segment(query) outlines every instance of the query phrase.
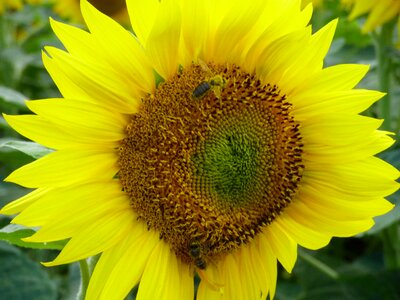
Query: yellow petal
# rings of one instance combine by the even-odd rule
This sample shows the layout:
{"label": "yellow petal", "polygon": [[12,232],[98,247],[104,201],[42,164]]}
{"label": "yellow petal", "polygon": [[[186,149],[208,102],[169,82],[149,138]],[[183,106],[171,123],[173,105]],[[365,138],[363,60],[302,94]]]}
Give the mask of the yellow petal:
{"label": "yellow petal", "polygon": [[116,154],[109,150],[108,152],[99,150],[60,150],[52,153],[20,168],[15,171],[8,176],[5,181],[13,182],[23,186],[32,188],[41,187],[60,187],[69,185],[80,182],[87,182],[104,179],[111,179],[118,171],[116,164]]}
{"label": "yellow petal", "polygon": [[371,198],[374,199],[392,194],[394,192],[398,189],[399,185],[395,180],[399,177],[399,171],[390,165],[376,157],[370,157],[364,160],[343,164],[334,164],[324,165],[320,163],[308,162],[307,165],[308,171],[304,175],[305,179],[310,181],[314,180],[318,181],[323,181],[329,178],[328,184],[345,193],[350,194],[355,194],[364,195],[365,199]]}
{"label": "yellow petal", "polygon": [[[98,55],[104,55],[96,45],[95,40],[89,32],[85,31],[80,28],[69,25],[55,20],[50,17],[50,24],[52,29],[57,36],[63,44],[65,48],[68,52],[74,56],[83,58],[86,62],[98,62]],[[111,67],[113,66],[107,60],[108,65]]]}
{"label": "yellow petal", "polygon": [[127,6],[132,26],[135,34],[139,40],[142,45],[146,45],[148,38],[153,27],[156,22],[156,18],[158,15],[159,8],[161,4],[161,2],[157,0],[149,0],[145,1],[137,0],[131,0],[127,2]]}
{"label": "yellow petal", "polygon": [[[257,299],[260,295],[260,291],[262,290],[262,286],[259,287],[257,277],[258,266],[253,265],[250,255],[250,245],[244,245],[234,252],[235,261],[237,261],[238,268],[240,271],[240,275],[242,279],[241,281],[241,285],[243,293],[249,299]],[[264,287],[265,289],[265,283],[263,283]]]}
{"label": "yellow petal", "polygon": [[180,57],[179,53],[180,45],[181,19],[180,10],[175,7],[178,4],[172,0],[160,1],[160,6],[157,17],[157,21],[153,26],[148,37],[145,47],[151,61],[152,61],[154,68],[164,79],[168,79],[177,73],[179,64]]}
{"label": "yellow petal", "polygon": [[141,300],[166,299],[164,300],[174,299],[191,300],[193,297],[193,292],[194,288],[193,281],[188,279],[191,278],[188,265],[178,262],[178,259],[175,254],[169,247],[169,245],[162,241],[160,241],[154,250],[150,257],[143,273],[136,299]]}
{"label": "yellow petal", "polygon": [[[112,65],[119,77],[123,76],[125,82],[131,81],[138,85],[142,91],[149,93],[153,92],[155,88],[155,80],[151,64],[146,55],[143,48],[134,36],[111,18],[95,9],[87,0],[83,0],[81,3],[82,14],[89,29],[95,40],[94,42],[97,47],[100,47],[104,59],[109,60],[110,65]],[[143,15],[140,20],[143,21]]]}
{"label": "yellow petal", "polygon": [[221,266],[223,262],[219,261],[217,266],[216,264],[212,263],[208,265],[206,270],[201,275],[201,280],[197,290],[196,299],[201,300],[206,300],[210,299],[217,300],[224,300],[224,290],[225,284],[223,276],[221,276],[223,270]]}
{"label": "yellow petal", "polygon": [[[268,18],[272,18],[271,23],[258,38],[247,52],[242,66],[243,66],[245,70],[251,73],[257,68],[259,75],[263,74],[269,69],[268,64],[272,63],[270,53],[275,51],[269,47],[275,48],[279,48],[277,51],[284,53],[287,47],[281,46],[281,41],[286,39],[290,40],[297,39],[304,34],[304,28],[308,23],[312,14],[312,8],[308,7],[299,14],[298,1],[293,1],[272,1],[272,8],[275,13],[271,16],[269,8],[267,11],[268,13]],[[279,58],[278,54],[275,58]],[[263,69],[263,73],[259,71]]]}
{"label": "yellow petal", "polygon": [[91,224],[77,232],[66,245],[56,259],[51,262],[43,263],[46,266],[52,266],[69,263],[93,256],[110,248],[125,238],[136,224],[136,216],[131,209],[108,215],[95,221]]}
{"label": "yellow petal", "polygon": [[338,220],[346,221],[351,220],[360,220],[374,217],[378,215],[382,215],[393,209],[393,204],[383,198],[370,199],[365,197],[358,199],[349,199],[344,193],[341,199],[337,194],[334,194],[327,190],[316,185],[314,186],[310,185],[305,182],[299,192],[299,199],[312,210],[321,212],[321,214],[327,215]]}
{"label": "yellow petal", "polygon": [[293,239],[284,232],[277,222],[273,222],[267,226],[263,234],[263,238],[264,238],[271,248],[275,256],[286,270],[289,274],[293,268],[297,258],[297,245]]}
{"label": "yellow petal", "polygon": [[[270,290],[275,290],[272,286],[274,283],[270,281],[271,276],[276,268],[277,263],[275,254],[272,258],[266,257],[266,254],[264,250],[260,245],[260,241],[255,241],[250,244],[250,250],[248,258],[250,261],[250,265],[256,277],[255,279],[260,289],[262,296],[261,298],[264,299],[266,298]],[[274,264],[271,264],[271,259],[274,259]],[[256,237],[257,240],[261,237]]]}
{"label": "yellow petal", "polygon": [[[97,63],[98,64],[86,62],[80,58],[77,58],[61,50],[51,47],[46,47],[45,50],[52,59],[43,58],[46,62],[46,67],[53,79],[61,90],[65,89],[64,84],[68,89],[70,82],[61,81],[65,75],[73,85],[72,93],[63,96],[66,98],[73,99],[80,99],[112,108],[120,112],[127,113],[136,113],[140,103],[139,99],[140,95],[137,86],[134,81],[125,80],[121,80],[121,75],[117,73],[103,64]],[[79,93],[75,94],[75,90],[83,90],[84,97],[81,97]],[[50,64],[56,69],[47,68]]]}
{"label": "yellow petal", "polygon": [[254,65],[256,69],[256,72],[263,82],[277,84],[278,85],[284,74],[290,61],[299,50],[292,47],[287,46],[291,44],[304,43],[306,46],[309,42],[310,34],[310,29],[303,28],[279,38],[263,49],[260,53],[257,61],[254,61]]}
{"label": "yellow petal", "polygon": [[48,99],[44,100],[27,101],[28,108],[37,114],[60,127],[74,136],[80,136],[83,140],[104,141],[108,142],[122,140],[125,136],[124,130],[127,122],[124,116],[117,113],[110,112],[110,110],[100,105],[96,105],[87,102],[69,99]]}
{"label": "yellow petal", "polygon": [[196,61],[202,49],[205,42],[206,35],[208,31],[209,27],[209,15],[208,10],[203,7],[209,5],[209,1],[199,0],[185,1],[187,0],[181,0],[182,12],[182,37],[184,45],[187,51],[188,60],[187,65],[192,61]]}
{"label": "yellow petal", "polygon": [[[54,189],[43,195],[40,199],[26,209],[13,220],[13,223],[22,224],[26,226],[43,226],[34,236],[30,237],[31,240],[42,238],[41,242],[47,239],[57,240],[67,238],[69,233],[79,231],[82,224],[91,222],[92,220],[112,212],[119,211],[130,208],[129,201],[126,195],[121,190],[120,183],[115,182],[111,181],[102,181],[86,184],[69,186],[62,188]],[[63,235],[67,235],[58,238],[54,235]]]}
{"label": "yellow petal", "polygon": [[287,209],[286,213],[294,220],[299,223],[315,231],[326,234],[326,235],[342,237],[349,237],[363,232],[368,230],[374,225],[374,221],[372,219],[356,220],[342,221],[338,222],[332,215],[332,218],[327,217],[325,214],[313,211],[302,203],[303,202],[299,201],[295,203],[292,203],[290,209]]}
{"label": "yellow petal", "polygon": [[238,264],[235,260],[233,254],[228,254],[224,259],[222,268],[225,279],[224,282],[226,283],[224,287],[224,299],[240,300],[244,299],[249,300],[246,293],[244,281],[241,277],[241,272],[240,274]]}
{"label": "yellow petal", "polygon": [[264,300],[269,292],[269,298],[273,299],[276,291],[277,273],[277,256],[273,251],[271,245],[264,234],[262,234],[258,237],[259,243],[258,252],[251,252],[257,254],[254,258],[254,267],[259,268],[264,270],[265,274],[261,273],[265,278],[262,287],[262,292]]}
{"label": "yellow petal", "polygon": [[384,96],[384,93],[378,92],[377,91],[363,90],[357,90],[342,91],[328,92],[324,91],[307,92],[299,94],[290,98],[291,103],[294,105],[294,113],[299,121],[308,118],[312,118],[322,113],[327,113],[331,114],[338,113],[353,113],[357,114],[365,110],[378,100]]}
{"label": "yellow petal", "polygon": [[321,164],[332,164],[349,163],[354,161],[366,159],[383,151],[391,146],[395,141],[385,133],[381,131],[375,131],[373,135],[368,139],[346,145],[342,145],[339,147],[334,147],[322,144],[318,145],[305,145],[303,157],[305,161],[310,161]]}
{"label": "yellow petal", "polygon": [[362,116],[343,113],[339,115],[323,114],[316,115],[312,118],[301,120],[301,134],[305,145],[312,145],[317,144],[337,146],[357,143],[368,140],[378,127],[382,124],[382,120],[379,120]]}
{"label": "yellow petal", "polygon": [[[325,68],[316,73],[303,82],[298,84],[294,89],[293,94],[301,93],[306,95],[316,93],[320,94],[332,92],[346,91],[352,89],[358,84],[368,71],[369,66],[365,65],[353,64],[339,64],[341,65],[336,65]],[[304,95],[302,98],[306,98]]]}
{"label": "yellow petal", "polygon": [[281,227],[284,232],[300,245],[306,248],[314,250],[321,248],[325,246],[330,242],[331,236],[326,235],[317,231],[311,229],[301,223],[299,223],[292,219],[287,213],[283,212],[274,222],[275,222]]}
{"label": "yellow petal", "polygon": [[11,127],[22,135],[33,141],[50,148],[55,149],[59,149],[69,147],[79,141],[79,138],[72,136],[67,132],[57,127],[53,124],[47,120],[39,116],[33,115],[24,115],[12,116],[3,114],[3,117]]}
{"label": "yellow petal", "polygon": [[221,19],[216,30],[213,41],[214,53],[208,51],[207,45],[205,46],[207,50],[207,54],[214,62],[221,63],[225,63],[229,62],[236,63],[240,63],[237,58],[241,57],[244,46],[249,42],[246,38],[261,16],[261,14],[266,7],[264,0],[255,0],[250,3],[246,3],[240,0],[233,0],[226,3],[220,12],[216,11],[219,7],[214,8]]}
{"label": "yellow petal", "polygon": [[91,277],[86,296],[86,300],[105,299],[103,300],[119,299],[123,299],[139,281],[142,275],[148,260],[156,245],[160,242],[158,234],[154,231],[148,231],[144,224],[138,223],[126,237],[122,242],[107,250],[102,254]]}
{"label": "yellow petal", "polygon": [[399,14],[400,7],[398,1],[380,1],[379,5],[375,5],[373,10],[372,8],[367,19],[362,29],[364,33],[371,31],[380,25],[385,23],[389,21]]}
{"label": "yellow petal", "polygon": [[9,215],[15,214],[25,210],[26,209],[40,199],[44,195],[50,191],[52,190],[50,189],[41,188],[35,190],[20,198],[11,202],[6,205],[0,210],[0,214]]}
{"label": "yellow petal", "polygon": [[322,62],[331,44],[335,31],[337,23],[337,20],[333,20],[316,33],[312,35],[310,39],[304,43],[300,49],[297,48],[297,54],[287,61],[284,76],[279,80],[278,84],[285,93],[290,93],[300,83],[309,76],[322,69]]}

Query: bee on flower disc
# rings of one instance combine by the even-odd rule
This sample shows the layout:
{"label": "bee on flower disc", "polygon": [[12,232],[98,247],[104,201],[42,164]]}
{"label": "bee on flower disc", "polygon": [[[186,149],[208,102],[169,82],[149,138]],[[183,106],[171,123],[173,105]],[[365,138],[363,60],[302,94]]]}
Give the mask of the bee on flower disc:
{"label": "bee on flower disc", "polygon": [[189,246],[189,255],[193,260],[196,267],[202,270],[206,269],[207,264],[201,256],[201,245],[197,242],[191,242]]}
{"label": "bee on flower disc", "polygon": [[220,99],[221,95],[221,93],[226,84],[226,79],[221,76],[222,75],[217,75],[213,74],[211,70],[208,67],[203,61],[199,60],[199,63],[202,69],[209,74],[212,75],[208,80],[203,81],[198,85],[195,88],[192,93],[192,98],[196,99],[200,99],[205,96],[211,91],[213,91],[218,99]]}

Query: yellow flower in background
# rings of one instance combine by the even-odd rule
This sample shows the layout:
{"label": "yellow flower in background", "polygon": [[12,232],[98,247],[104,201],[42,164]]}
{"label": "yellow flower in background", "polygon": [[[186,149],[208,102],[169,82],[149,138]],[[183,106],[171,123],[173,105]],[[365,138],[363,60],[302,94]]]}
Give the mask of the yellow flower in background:
{"label": "yellow flower in background", "polygon": [[298,245],[311,249],[318,249],[328,244],[332,236],[347,237],[368,230],[374,224],[373,217],[387,212],[394,206],[383,198],[397,190],[398,170],[374,156],[394,143],[387,132],[377,130],[383,121],[358,115],[384,95],[379,92],[354,88],[369,69],[365,65],[340,65],[323,68],[323,60],[330,46],[337,22],[333,21],[314,34],[308,25],[312,12],[310,6],[301,12],[301,0],[268,1],[156,0],[146,1],[128,0],[127,5],[136,37],[85,1],[81,1],[81,10],[89,32],[55,21],[50,23],[67,50],[46,46],[42,61],[65,98],[28,101],[27,105],[34,115],[4,116],[7,121],[18,133],[56,151],[13,172],[6,180],[36,190],[4,207],[0,213],[9,215],[18,214],[11,222],[41,228],[26,241],[43,242],[70,239],[55,261],[44,263],[48,266],[70,263],[101,253],[86,294],[87,299],[122,299],[140,282],[137,299],[193,299],[195,273],[201,277],[196,299],[264,299],[275,294],[278,260],[289,273],[296,262]]}
{"label": "yellow flower in background", "polygon": [[[125,0],[90,0],[89,2],[94,6],[100,11],[118,21],[124,24],[129,24],[129,17],[126,5]],[[54,11],[63,18],[68,19],[74,22],[82,23],[84,22],[81,14],[80,7],[80,0],[50,0],[54,5]]]}
{"label": "yellow flower in background", "polygon": [[0,15],[4,13],[7,10],[18,10],[23,8],[24,4],[39,4],[43,2],[43,0],[1,0],[0,3]]}
{"label": "yellow flower in background", "polygon": [[398,17],[400,13],[400,1],[396,0],[340,0],[343,6],[351,11],[349,18],[352,20],[360,16],[367,14],[367,18],[365,23],[362,28],[362,31],[365,33],[373,31],[373,30],[396,17]]}
{"label": "yellow flower in background", "polygon": [[322,5],[323,0],[302,0],[302,8],[305,8],[308,4],[312,3],[314,8]]}

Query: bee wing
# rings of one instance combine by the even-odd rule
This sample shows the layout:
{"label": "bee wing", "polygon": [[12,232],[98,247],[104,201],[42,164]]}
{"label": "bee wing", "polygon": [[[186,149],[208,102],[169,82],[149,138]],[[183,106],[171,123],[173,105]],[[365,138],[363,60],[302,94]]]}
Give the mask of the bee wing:
{"label": "bee wing", "polygon": [[212,72],[204,61],[198,58],[198,62],[199,66],[203,69],[202,70],[212,75]]}

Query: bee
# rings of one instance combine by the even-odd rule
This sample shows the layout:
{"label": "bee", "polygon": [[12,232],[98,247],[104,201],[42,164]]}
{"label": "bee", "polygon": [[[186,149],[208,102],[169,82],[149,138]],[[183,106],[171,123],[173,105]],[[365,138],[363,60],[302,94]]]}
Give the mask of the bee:
{"label": "bee", "polygon": [[201,244],[197,241],[192,241],[189,245],[189,256],[193,259],[194,263],[197,268],[196,272],[198,274],[202,281],[206,282],[213,290],[222,293],[223,284],[218,283],[213,280],[213,279],[209,277],[209,273],[208,275],[205,270],[207,267],[207,265],[205,261],[201,256],[202,248]]}
{"label": "bee", "polygon": [[196,267],[202,270],[206,269],[207,265],[203,258],[201,256],[201,247],[200,243],[196,242],[192,242],[189,246],[189,253],[190,257],[194,260],[194,263]]}
{"label": "bee", "polygon": [[202,69],[209,74],[214,76],[205,81],[203,81],[197,86],[196,86],[192,93],[192,98],[197,99],[199,99],[203,97],[209,93],[210,91],[214,91],[214,92],[218,99],[220,99],[221,93],[224,88],[226,84],[226,79],[224,78],[220,75],[214,75],[210,69],[208,67],[205,62],[199,60],[199,63]]}
{"label": "bee", "polygon": [[194,98],[199,99],[203,97],[209,93],[212,89],[218,98],[220,98],[221,94],[222,91],[226,84],[226,80],[220,75],[216,75],[208,80],[209,81],[204,81],[199,84],[193,91],[192,96]]}

